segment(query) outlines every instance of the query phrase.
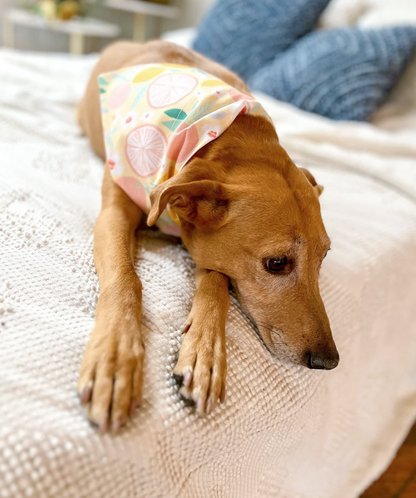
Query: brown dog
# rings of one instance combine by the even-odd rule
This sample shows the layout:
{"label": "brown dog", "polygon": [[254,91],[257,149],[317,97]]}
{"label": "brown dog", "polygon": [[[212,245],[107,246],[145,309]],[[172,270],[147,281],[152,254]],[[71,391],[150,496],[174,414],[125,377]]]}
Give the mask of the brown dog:
{"label": "brown dog", "polygon": [[[167,205],[179,216],[183,241],[197,266],[196,278],[197,288],[190,314],[184,328],[185,335],[174,373],[183,378],[182,394],[195,401],[198,413],[211,412],[218,399],[224,400],[226,372],[225,325],[228,307],[230,280],[244,309],[256,323],[265,345],[274,356],[312,368],[331,369],[337,366],[339,358],[319,290],[318,280],[321,264],[331,245],[320,215],[319,196],[322,190],[308,171],[296,167],[280,144],[273,125],[263,117],[242,115],[219,137],[201,149],[179,173],[153,190],[148,224],[153,225]],[[141,310],[141,282],[134,269],[135,231],[142,214],[140,208],[115,184],[106,166],[102,190],[102,210],[96,223],[94,255],[100,286],[95,323],[82,364],[78,388],[83,403],[90,402],[89,417],[104,432],[110,424],[116,432],[141,401],[142,371],[144,352],[140,326]],[[156,41],[141,45],[120,41],[105,50],[94,70],[79,109],[79,122],[97,154],[105,159],[97,76],[101,73],[139,64],[167,62],[197,67],[249,95],[247,87],[237,75],[198,54],[166,42]]]}

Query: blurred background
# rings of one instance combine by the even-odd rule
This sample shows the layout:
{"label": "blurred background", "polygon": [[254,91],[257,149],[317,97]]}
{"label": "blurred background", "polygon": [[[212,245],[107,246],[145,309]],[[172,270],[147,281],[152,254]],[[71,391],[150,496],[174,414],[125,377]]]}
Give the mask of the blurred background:
{"label": "blurred background", "polygon": [[[95,51],[110,41],[109,38],[131,38],[140,41],[157,37],[168,31],[195,27],[215,0],[0,0],[0,45],[10,44],[21,49],[61,52],[70,50],[71,46],[66,32],[94,33],[94,36],[86,36],[84,52]],[[357,24],[362,27],[377,27],[389,25],[410,24],[416,25],[416,2],[412,0],[396,0],[393,4],[387,0],[332,0],[325,10],[320,22],[322,26],[331,28],[346,25]],[[68,26],[68,21],[82,23],[72,30]],[[89,22],[96,23],[96,31],[85,27]],[[12,23],[15,29],[9,28]],[[66,28],[62,21],[66,21]]]}
{"label": "blurred background", "polygon": [[[195,26],[213,0],[50,0],[0,0],[0,17],[2,18],[0,44],[12,46],[21,49],[60,52],[71,51],[70,37],[66,32],[69,22],[82,22],[74,29],[78,34],[92,32],[82,25],[88,21],[96,22],[97,36],[85,36],[82,52],[88,53],[99,50],[115,37],[142,40],[158,37],[163,32]],[[28,16],[18,16],[24,12]],[[66,26],[62,23],[66,20]]]}
{"label": "blurred background", "polygon": [[[314,0],[302,7],[300,0],[290,1],[241,2],[230,0],[217,3],[213,0],[0,0],[0,46],[29,51],[58,52],[78,55],[97,52],[116,39],[129,39],[139,42],[161,37],[194,49],[234,70],[246,80],[251,90],[265,93],[280,101],[289,102],[299,108],[337,120],[366,121],[391,112],[391,103],[395,104],[393,111],[400,114],[402,130],[404,112],[414,121],[416,105],[416,57],[413,52],[416,45],[416,0],[396,0],[393,5],[389,0]],[[396,124],[391,121],[379,125],[390,128]]]}

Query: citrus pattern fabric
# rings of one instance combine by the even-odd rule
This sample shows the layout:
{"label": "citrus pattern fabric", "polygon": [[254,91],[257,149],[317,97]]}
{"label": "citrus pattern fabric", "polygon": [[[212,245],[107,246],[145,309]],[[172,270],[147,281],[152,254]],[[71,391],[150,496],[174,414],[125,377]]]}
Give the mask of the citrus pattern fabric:
{"label": "citrus pattern fabric", "polygon": [[[150,209],[149,193],[152,189],[173,176],[191,159],[198,150],[222,134],[240,114],[260,115],[270,119],[259,103],[250,96],[242,93],[213,76],[196,68],[172,64],[149,64],[130,67],[100,75],[98,79],[100,90],[103,130],[108,163],[113,179],[146,214]],[[175,214],[168,207],[156,223],[160,230],[171,235],[180,236],[180,223]]]}

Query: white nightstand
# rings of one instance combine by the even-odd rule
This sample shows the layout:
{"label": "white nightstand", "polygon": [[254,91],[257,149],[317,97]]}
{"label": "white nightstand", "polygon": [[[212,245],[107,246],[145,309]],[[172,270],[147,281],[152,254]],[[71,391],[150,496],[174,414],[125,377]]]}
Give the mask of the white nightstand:
{"label": "white nightstand", "polygon": [[4,46],[14,48],[14,29],[15,25],[21,25],[35,28],[51,30],[68,34],[70,38],[70,53],[75,54],[80,54],[84,53],[86,37],[116,38],[120,33],[120,29],[118,25],[91,18],[78,18],[65,21],[58,20],[50,21],[43,18],[31,12],[20,9],[12,9],[5,13],[3,19],[3,40]]}

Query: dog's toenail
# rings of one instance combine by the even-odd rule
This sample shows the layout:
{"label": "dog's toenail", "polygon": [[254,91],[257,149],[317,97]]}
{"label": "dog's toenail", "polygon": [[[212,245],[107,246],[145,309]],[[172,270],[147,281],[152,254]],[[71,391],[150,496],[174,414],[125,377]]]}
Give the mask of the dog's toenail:
{"label": "dog's toenail", "polygon": [[134,398],[131,400],[130,407],[129,411],[130,417],[133,417],[136,412],[137,407],[138,403],[136,399]]}
{"label": "dog's toenail", "polygon": [[185,387],[189,387],[191,383],[192,379],[192,371],[187,371],[189,372],[186,372],[183,378],[183,384]]}
{"label": "dog's toenail", "polygon": [[183,375],[174,373],[173,376],[174,379],[180,388],[183,385],[184,379]]}
{"label": "dog's toenail", "polygon": [[194,400],[189,397],[184,395],[185,394],[179,393],[180,397],[180,398],[185,405],[190,407],[194,407],[195,405],[195,404]]}
{"label": "dog's toenail", "polygon": [[204,413],[205,401],[203,398],[198,398],[197,403],[197,411],[200,415]]}
{"label": "dog's toenail", "polygon": [[81,394],[81,404],[83,405],[89,402],[91,397],[92,391],[92,386],[86,386],[83,390]]}
{"label": "dog's toenail", "polygon": [[182,334],[186,333],[189,329],[191,324],[188,322],[186,322],[182,327],[180,330],[181,335]]}
{"label": "dog's toenail", "polygon": [[208,414],[210,414],[213,409],[213,404],[214,406],[213,400],[210,398],[207,405],[206,412]]}
{"label": "dog's toenail", "polygon": [[103,434],[107,432],[108,428],[108,416],[104,418],[99,425],[99,429],[101,434]]}
{"label": "dog's toenail", "polygon": [[226,397],[226,391],[225,386],[222,386],[220,397],[220,401],[222,405],[225,401]]}
{"label": "dog's toenail", "polygon": [[124,417],[120,417],[114,420],[113,420],[111,429],[112,433],[117,433],[120,429],[122,425],[126,422],[126,418]]}

